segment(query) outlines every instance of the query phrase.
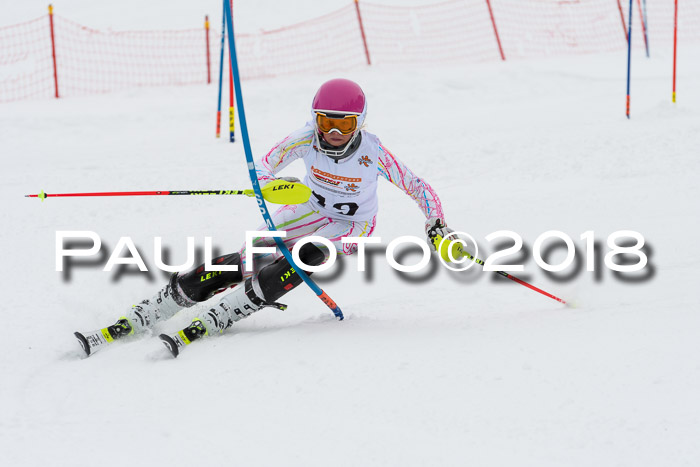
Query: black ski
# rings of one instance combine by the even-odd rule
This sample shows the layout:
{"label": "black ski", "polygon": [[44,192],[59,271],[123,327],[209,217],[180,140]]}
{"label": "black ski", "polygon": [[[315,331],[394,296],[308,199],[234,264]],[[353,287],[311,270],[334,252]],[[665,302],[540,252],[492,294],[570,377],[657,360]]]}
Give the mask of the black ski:
{"label": "black ski", "polygon": [[195,318],[190,325],[173,335],[161,334],[159,337],[163,343],[173,356],[175,358],[179,355],[182,349],[207,333],[205,326],[198,318]]}

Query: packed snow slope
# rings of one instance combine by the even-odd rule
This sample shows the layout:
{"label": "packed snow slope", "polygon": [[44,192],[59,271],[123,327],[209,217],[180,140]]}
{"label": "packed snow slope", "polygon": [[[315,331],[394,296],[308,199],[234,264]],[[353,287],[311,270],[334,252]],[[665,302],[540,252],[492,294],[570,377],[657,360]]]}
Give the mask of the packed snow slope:
{"label": "packed snow slope", "polygon": [[[339,323],[305,285],[284,297],[288,311],[263,310],[221,335],[195,343],[175,360],[154,336],[122,343],[83,360],[72,332],[108,326],[135,302],[149,297],[167,280],[154,264],[153,238],[162,236],[172,265],[185,262],[186,236],[194,236],[200,248],[208,235],[221,252],[235,251],[262,220],[253,199],[233,197],[167,197],[27,199],[25,193],[128,190],[236,189],[249,187],[239,131],[236,144],[214,138],[216,87],[206,86],[146,89],[82,98],[11,103],[0,107],[0,256],[5,277],[0,281],[4,328],[0,354],[0,448],[5,466],[99,465],[424,466],[691,466],[700,464],[700,382],[698,210],[700,159],[700,49],[687,47],[679,53],[678,104],[671,104],[671,50],[633,58],[632,119],[624,118],[626,57],[622,54],[420,69],[369,68],[345,75],[363,85],[369,100],[368,130],[437,190],[449,225],[478,239],[483,259],[498,248],[484,238],[494,231],[511,230],[521,235],[528,251],[504,259],[526,267],[520,275],[550,292],[581,304],[571,309],[528,289],[479,270],[451,274],[442,266],[402,276],[388,266],[382,252],[373,254],[369,271],[358,273],[356,256],[339,261],[336,269],[315,276],[342,308],[347,319]],[[306,75],[242,83],[252,147],[257,156],[307,120],[312,93],[328,76]],[[389,183],[381,182],[377,232],[384,246],[401,235],[423,236],[423,217],[412,201]],[[609,234],[631,229],[644,235],[650,262],[641,273],[615,275],[603,264]],[[549,278],[535,263],[531,253],[538,235],[558,229],[573,238],[581,265]],[[62,273],[56,271],[56,231],[95,231],[103,241],[102,255]],[[101,271],[120,237],[131,236],[151,271]],[[600,244],[594,272],[585,271],[586,246],[580,235],[589,230]],[[155,333],[177,331],[203,310],[197,306],[158,326]],[[298,162],[282,174],[301,176],[304,166]],[[415,252],[402,259],[406,264],[419,260]],[[562,261],[562,249],[549,262]]]}

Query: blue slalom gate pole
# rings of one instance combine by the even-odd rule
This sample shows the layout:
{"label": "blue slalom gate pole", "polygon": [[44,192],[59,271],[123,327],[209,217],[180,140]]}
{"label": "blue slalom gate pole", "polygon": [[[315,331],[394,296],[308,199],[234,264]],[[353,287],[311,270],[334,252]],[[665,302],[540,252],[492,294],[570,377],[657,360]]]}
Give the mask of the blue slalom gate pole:
{"label": "blue slalom gate pole", "polygon": [[633,0],[630,0],[629,13],[628,39],[628,53],[627,76],[627,87],[626,110],[626,115],[629,120],[630,118],[630,83],[631,61],[631,48],[632,26]]}
{"label": "blue slalom gate pole", "polygon": [[222,11],[221,45],[220,50],[220,61],[219,74],[218,95],[217,119],[216,128],[216,137],[219,138],[220,136],[221,124],[221,115],[222,93],[222,83],[224,63],[224,53],[225,31],[226,20],[225,11],[225,7]]}
{"label": "blue slalom gate pole", "polygon": [[[260,211],[269,230],[277,231],[262,195],[256,172],[247,126],[238,66],[231,10],[228,0],[224,0],[224,12],[229,42],[230,60],[234,82],[241,131],[248,170]],[[274,237],[275,242],[284,256],[300,277],[333,312],[340,321],[344,318],[342,311],[334,301],[299,267],[294,263],[291,253],[282,240],[278,237]]]}

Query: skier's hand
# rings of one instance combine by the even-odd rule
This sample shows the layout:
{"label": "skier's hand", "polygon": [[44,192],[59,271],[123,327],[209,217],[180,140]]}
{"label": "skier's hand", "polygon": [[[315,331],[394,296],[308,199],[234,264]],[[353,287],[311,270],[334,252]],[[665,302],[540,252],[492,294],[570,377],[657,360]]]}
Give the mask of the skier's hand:
{"label": "skier's hand", "polygon": [[431,217],[426,220],[425,225],[425,231],[428,238],[428,242],[433,250],[433,251],[437,251],[437,247],[442,239],[446,237],[452,230],[447,227],[443,218],[437,217]]}
{"label": "skier's hand", "polygon": [[[448,237],[454,230],[447,227],[443,218],[431,218],[426,221],[425,228],[429,243],[433,251],[437,251],[440,257],[447,263],[458,261],[466,255],[464,248],[466,242],[455,235]],[[447,237],[447,241],[442,241]]]}

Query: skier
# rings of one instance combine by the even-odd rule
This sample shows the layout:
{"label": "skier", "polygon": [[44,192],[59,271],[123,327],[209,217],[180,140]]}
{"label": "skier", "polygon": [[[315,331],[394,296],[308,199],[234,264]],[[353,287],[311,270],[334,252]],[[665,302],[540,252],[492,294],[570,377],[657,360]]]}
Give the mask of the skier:
{"label": "skier", "polygon": [[[254,164],[261,187],[276,179],[276,175],[295,160],[301,159],[307,167],[303,183],[313,190],[308,202],[297,205],[284,205],[271,216],[276,227],[287,232],[284,242],[290,250],[301,238],[313,235],[327,238],[341,254],[350,255],[357,251],[357,244],[342,243],[342,237],[360,237],[373,235],[378,207],[377,182],[380,176],[397,186],[417,203],[425,217],[425,230],[431,247],[435,249],[433,242],[437,236],[444,237],[448,233],[440,200],[430,185],[416,175],[383,146],[377,137],[363,129],[367,111],[366,97],[359,85],[347,79],[333,79],[323,84],[312,99],[311,120],[285,138]],[[135,305],[112,326],[90,333],[75,333],[87,355],[109,342],[131,334],[141,334],[181,310],[207,300],[216,294],[227,291],[216,304],[194,319],[191,325],[173,336],[160,336],[176,357],[180,348],[203,336],[220,333],[236,322],[265,307],[286,308],[276,301],[303,281],[279,251],[267,258],[269,263],[254,273],[245,271],[242,265],[246,255],[245,246],[238,252],[224,255],[213,260],[214,265],[238,265],[238,271],[209,272],[201,265],[188,272],[174,273],[169,282],[151,298]],[[321,244],[307,243],[299,249],[300,260],[309,265],[321,265],[329,256],[329,250]],[[256,239],[256,245],[274,246],[274,239]],[[284,178],[290,182],[298,179]]]}

